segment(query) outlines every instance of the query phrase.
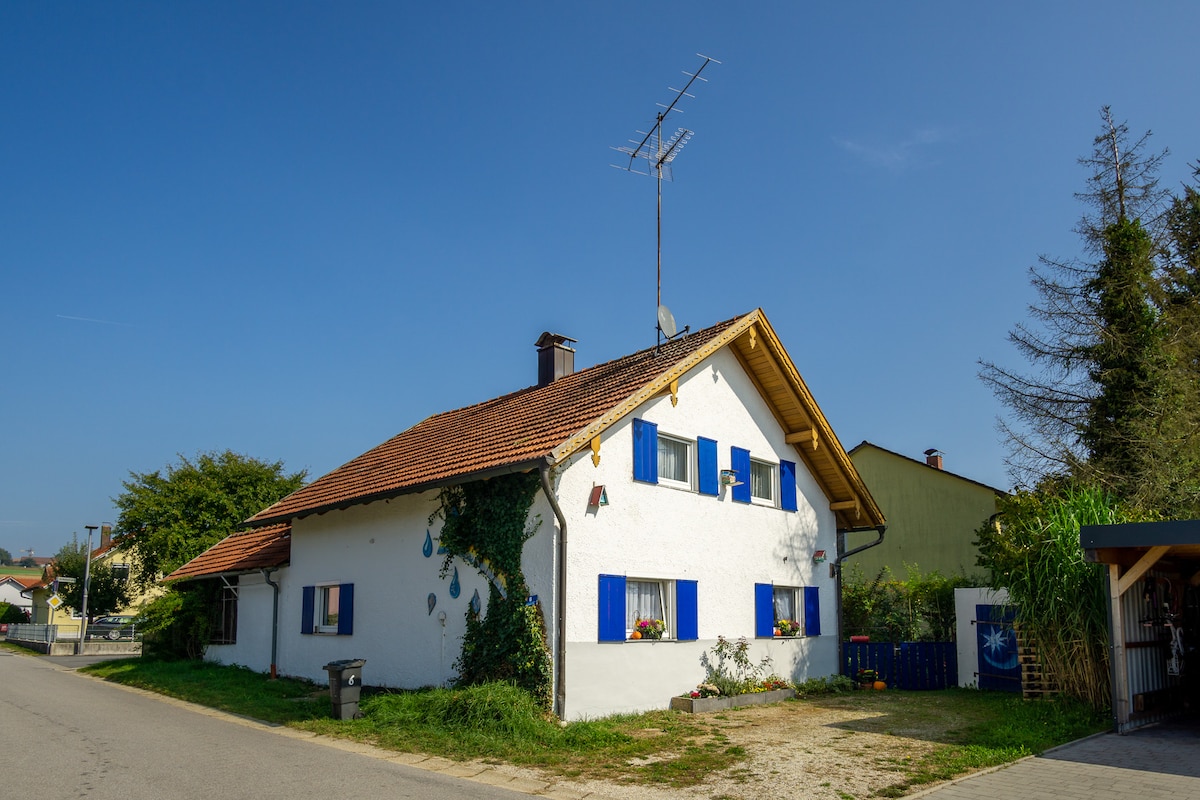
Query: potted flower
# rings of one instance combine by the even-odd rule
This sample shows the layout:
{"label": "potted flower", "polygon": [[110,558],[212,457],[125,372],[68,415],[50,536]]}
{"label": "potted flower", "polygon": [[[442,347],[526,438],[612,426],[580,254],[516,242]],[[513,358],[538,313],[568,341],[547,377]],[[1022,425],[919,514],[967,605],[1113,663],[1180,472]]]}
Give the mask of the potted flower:
{"label": "potted flower", "polygon": [[776,621],[775,626],[777,635],[785,637],[793,637],[797,636],[800,630],[800,622],[796,620],[790,620],[783,619]]}
{"label": "potted flower", "polygon": [[642,619],[638,617],[635,622],[631,638],[658,640],[662,638],[665,628],[665,622],[660,619]]}

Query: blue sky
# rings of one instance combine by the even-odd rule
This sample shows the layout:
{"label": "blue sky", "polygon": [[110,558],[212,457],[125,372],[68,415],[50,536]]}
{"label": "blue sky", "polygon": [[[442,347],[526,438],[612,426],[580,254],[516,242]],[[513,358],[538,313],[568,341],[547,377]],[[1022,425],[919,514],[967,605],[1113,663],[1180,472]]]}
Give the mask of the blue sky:
{"label": "blue sky", "polygon": [[0,548],[50,555],[86,525],[114,521],[123,479],[201,452],[226,448],[319,476],[430,414],[480,401],[536,381],[535,340],[546,329],[578,339],[577,365],[588,366],[655,343],[655,181],[616,169],[618,147],[649,125],[705,54],[716,58],[675,122],[696,131],[663,191],[663,302],[693,330],[762,306],[847,449],[864,439],[914,458],[937,446],[949,470],[997,487],[1010,487],[994,422],[1002,411],[976,376],[979,358],[1020,365],[1005,336],[1033,300],[1027,273],[1039,256],[1076,257],[1083,169],[1103,104],[1170,154],[1162,182],[1178,187],[1200,153],[1193,66],[1200,6],[1186,2],[1126,3],[602,3],[11,2],[0,5],[0,432]]}

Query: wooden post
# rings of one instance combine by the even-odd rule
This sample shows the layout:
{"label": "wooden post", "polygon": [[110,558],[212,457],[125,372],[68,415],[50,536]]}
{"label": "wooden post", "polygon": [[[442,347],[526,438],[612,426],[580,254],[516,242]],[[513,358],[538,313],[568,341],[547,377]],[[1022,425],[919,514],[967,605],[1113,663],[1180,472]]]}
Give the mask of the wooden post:
{"label": "wooden post", "polygon": [[1109,563],[1108,580],[1110,607],[1110,618],[1112,681],[1113,711],[1117,732],[1129,722],[1130,708],[1128,668],[1125,655],[1124,626],[1121,599],[1120,565]]}

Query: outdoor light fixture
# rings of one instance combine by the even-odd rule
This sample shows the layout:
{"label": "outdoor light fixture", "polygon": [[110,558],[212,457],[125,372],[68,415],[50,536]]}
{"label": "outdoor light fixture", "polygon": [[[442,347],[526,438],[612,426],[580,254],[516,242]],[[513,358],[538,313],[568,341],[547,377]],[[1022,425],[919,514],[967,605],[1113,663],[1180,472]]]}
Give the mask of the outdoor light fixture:
{"label": "outdoor light fixture", "polygon": [[813,563],[824,563],[826,560],[826,550],[816,550],[813,554]]}
{"label": "outdoor light fixture", "polygon": [[720,484],[726,486],[736,486],[743,485],[737,480],[738,474],[737,470],[727,469],[720,471]]}

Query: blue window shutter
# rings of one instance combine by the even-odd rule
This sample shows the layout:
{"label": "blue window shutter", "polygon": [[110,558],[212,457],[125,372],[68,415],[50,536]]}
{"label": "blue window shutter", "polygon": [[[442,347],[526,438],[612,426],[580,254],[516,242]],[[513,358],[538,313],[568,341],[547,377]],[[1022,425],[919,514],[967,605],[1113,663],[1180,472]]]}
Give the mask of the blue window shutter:
{"label": "blue window shutter", "polygon": [[795,462],[780,460],[781,508],[788,511],[797,511],[796,466]]}
{"label": "blue window shutter", "polygon": [[312,634],[314,630],[315,598],[315,586],[304,586],[302,589],[302,621],[301,634]]}
{"label": "blue window shutter", "polygon": [[634,480],[654,483],[658,483],[658,467],[657,424],[636,418],[633,420],[634,460]]}
{"label": "blue window shutter", "polygon": [[354,601],[354,583],[340,584],[339,591],[338,635],[351,635],[353,631]]}
{"label": "blue window shutter", "polygon": [[751,503],[751,464],[749,451],[738,447],[731,447],[731,468],[736,471],[738,484],[732,487],[732,499],[737,502]]}
{"label": "blue window shutter", "polygon": [[804,587],[804,632],[806,636],[821,636],[820,617],[819,587]]}
{"label": "blue window shutter", "polygon": [[698,640],[698,611],[697,582],[693,580],[677,580],[676,585],[676,603],[677,607],[676,622],[676,639],[683,641],[693,641]]}
{"label": "blue window shutter", "polygon": [[606,575],[600,574],[599,579],[599,630],[598,641],[625,641],[625,616],[626,580],[624,576]]}
{"label": "blue window shutter", "polygon": [[765,584],[755,583],[755,637],[772,637],[774,630],[774,617],[773,584]]}
{"label": "blue window shutter", "polygon": [[701,494],[715,496],[719,495],[719,480],[717,460],[717,441],[702,437],[697,437],[698,474],[698,489]]}

